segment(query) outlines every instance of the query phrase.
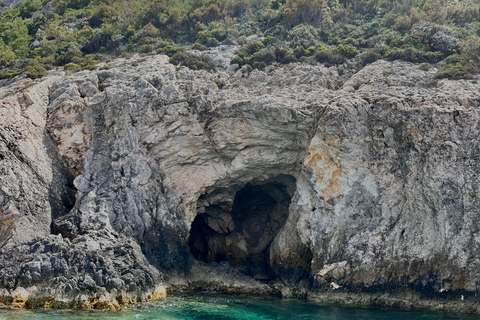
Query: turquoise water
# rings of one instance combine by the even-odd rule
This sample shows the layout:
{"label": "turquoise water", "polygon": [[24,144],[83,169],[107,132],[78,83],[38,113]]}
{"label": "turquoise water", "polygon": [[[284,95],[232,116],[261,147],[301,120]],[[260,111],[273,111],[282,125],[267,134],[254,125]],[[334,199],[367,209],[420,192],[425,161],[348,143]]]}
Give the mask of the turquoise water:
{"label": "turquoise water", "polygon": [[64,311],[52,310],[31,312],[31,311],[0,311],[0,320],[30,320],[37,319],[48,320],[52,319],[81,320],[89,319],[110,320],[181,320],[193,319],[206,320],[294,320],[298,319],[339,320],[398,320],[402,319],[427,320],[480,319],[473,317],[459,316],[436,313],[412,312],[394,310],[323,305],[319,305],[296,300],[258,298],[215,295],[194,295],[196,296],[169,297],[163,302],[136,309],[116,312],[92,311]]}

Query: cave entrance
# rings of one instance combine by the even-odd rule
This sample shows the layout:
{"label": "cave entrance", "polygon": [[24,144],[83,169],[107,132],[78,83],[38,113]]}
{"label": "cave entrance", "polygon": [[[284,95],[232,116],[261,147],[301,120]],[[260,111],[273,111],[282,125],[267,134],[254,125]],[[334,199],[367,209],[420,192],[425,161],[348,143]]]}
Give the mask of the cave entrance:
{"label": "cave entrance", "polygon": [[269,260],[269,251],[271,243],[288,218],[289,208],[296,181],[294,177],[287,175],[283,175],[263,181],[249,183],[242,188],[222,188],[201,196],[197,203],[198,214],[191,226],[189,241],[190,251],[196,259],[206,262],[217,262],[228,261],[233,267],[258,280],[265,281],[271,280],[274,276],[271,270]]}

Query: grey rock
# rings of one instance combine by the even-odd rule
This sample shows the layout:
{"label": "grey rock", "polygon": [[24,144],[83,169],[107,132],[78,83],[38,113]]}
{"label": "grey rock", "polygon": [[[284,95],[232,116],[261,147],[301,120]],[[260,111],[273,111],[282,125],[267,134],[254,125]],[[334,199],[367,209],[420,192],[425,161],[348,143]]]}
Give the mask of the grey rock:
{"label": "grey rock", "polygon": [[[479,84],[465,81],[438,80],[412,63],[377,61],[344,81],[333,68],[298,64],[230,74],[196,71],[170,65],[165,55],[140,58],[117,60],[108,71],[85,71],[65,77],[50,76],[23,92],[16,92],[25,84],[15,83],[5,88],[0,110],[0,285],[11,297],[20,287],[27,296],[56,291],[56,297],[71,301],[99,294],[114,297],[125,294],[144,296],[166,281],[172,286],[240,292],[305,296],[311,294],[392,290],[415,290],[442,297],[443,292],[475,294],[479,277],[478,240],[478,137]],[[217,78],[227,83],[221,91],[214,82]],[[272,281],[270,286],[253,280]]]}

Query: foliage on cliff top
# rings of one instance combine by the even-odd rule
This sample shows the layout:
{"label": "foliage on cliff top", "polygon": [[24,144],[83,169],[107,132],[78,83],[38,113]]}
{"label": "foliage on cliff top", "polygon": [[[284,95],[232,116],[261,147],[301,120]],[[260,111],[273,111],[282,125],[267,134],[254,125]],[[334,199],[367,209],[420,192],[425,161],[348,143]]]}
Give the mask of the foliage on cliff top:
{"label": "foliage on cliff top", "polygon": [[253,54],[259,66],[269,63],[295,60],[301,50],[322,43],[332,51],[317,54],[322,59],[341,55],[349,59],[361,52],[375,51],[370,56],[380,55],[386,59],[400,59],[418,62],[436,62],[455,54],[462,56],[472,65],[465,70],[469,75],[478,71],[478,61],[461,44],[470,41],[478,41],[480,34],[480,0],[404,0],[400,1],[378,0],[146,0],[30,0],[0,13],[0,62],[3,70],[15,68],[15,61],[27,59],[42,58],[59,65],[74,63],[82,66],[82,58],[99,59],[103,56],[118,56],[137,51],[147,53],[160,49],[162,41],[171,41],[185,46],[195,43],[195,47],[203,49],[221,44],[239,43],[245,37],[252,35],[262,35],[274,40],[278,45],[271,47],[273,43],[266,43],[264,48],[241,58],[251,59]]}

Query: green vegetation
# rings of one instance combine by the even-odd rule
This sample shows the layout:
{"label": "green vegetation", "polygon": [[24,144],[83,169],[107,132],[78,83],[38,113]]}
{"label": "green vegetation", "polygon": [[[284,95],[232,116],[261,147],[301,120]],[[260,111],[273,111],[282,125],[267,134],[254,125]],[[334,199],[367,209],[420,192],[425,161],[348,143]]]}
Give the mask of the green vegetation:
{"label": "green vegetation", "polygon": [[41,65],[37,64],[35,64],[35,65],[27,67],[26,74],[26,76],[32,79],[40,78],[46,75],[47,73],[47,71],[45,67]]}
{"label": "green vegetation", "polygon": [[[30,74],[36,64],[48,69],[54,66],[78,65],[75,70],[96,68],[96,63],[117,56],[127,57],[135,52],[146,54],[167,54],[173,62],[197,69],[213,70],[215,66],[207,58],[187,53],[186,46],[202,51],[220,45],[245,44],[232,61],[241,67],[262,68],[274,63],[284,64],[297,61],[319,62],[334,65],[353,59],[364,65],[380,59],[409,61],[417,63],[440,63],[436,77],[469,78],[480,72],[479,52],[480,30],[480,2],[476,0],[419,0],[401,1],[379,0],[129,0],[30,0],[0,12],[0,77],[11,77],[29,70]],[[246,41],[251,34],[263,37],[262,41]]]}
{"label": "green vegetation", "polygon": [[215,70],[215,64],[212,58],[206,55],[202,55],[198,56],[189,52],[182,52],[175,53],[169,60],[169,62],[176,65],[180,65],[185,66],[194,70],[198,70],[202,69],[207,70]]}

